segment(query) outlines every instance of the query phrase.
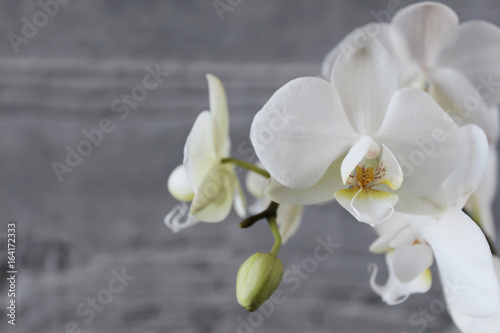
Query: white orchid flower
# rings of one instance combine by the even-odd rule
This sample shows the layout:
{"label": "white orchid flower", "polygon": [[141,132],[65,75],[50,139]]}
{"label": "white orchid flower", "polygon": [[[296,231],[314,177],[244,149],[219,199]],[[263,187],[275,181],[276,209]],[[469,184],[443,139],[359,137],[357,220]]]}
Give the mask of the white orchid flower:
{"label": "white orchid flower", "polygon": [[460,24],[456,13],[450,8],[442,4],[433,2],[422,2],[406,7],[397,13],[390,24],[372,23],[357,29],[327,55],[323,64],[322,74],[328,79],[333,71],[334,64],[343,49],[351,50],[363,45],[367,39],[375,37],[386,47],[398,69],[400,87],[414,86],[426,91],[433,96],[443,108],[449,112],[459,125],[472,123],[482,127],[491,143],[498,139],[499,126],[497,118],[493,119],[489,107],[500,104],[500,32],[500,28],[488,22],[482,21],[473,21]]}
{"label": "white orchid flower", "polygon": [[228,111],[225,89],[219,79],[208,73],[207,78],[209,87],[210,111],[204,111],[198,116],[188,137],[184,150],[184,160],[183,165],[176,168],[169,178],[168,187],[172,195],[176,198],[183,201],[191,201],[189,221],[193,222],[193,218],[204,222],[218,222],[228,217],[233,201],[236,212],[242,217],[246,216],[244,198],[239,181],[234,171],[234,165],[227,163],[222,163],[222,159],[229,156],[230,148]]}
{"label": "white orchid flower", "polygon": [[[461,312],[453,303],[448,305],[448,310],[453,320],[456,325],[462,332],[471,333],[498,333],[500,326],[500,306],[497,310],[494,315],[484,318],[471,316]],[[500,280],[500,259],[497,255],[493,257],[495,270],[498,279]]]}
{"label": "white orchid flower", "polygon": [[[282,241],[284,245],[297,231],[301,223],[303,215],[304,207],[300,205],[289,205],[281,204],[277,210],[277,222]],[[248,209],[251,214],[257,214],[265,210],[272,201],[265,195],[265,190],[269,181],[268,179],[254,172],[248,172],[246,179],[246,187],[249,193],[256,198],[256,200],[253,205],[249,206]],[[256,164],[259,167],[263,167],[260,162]]]}
{"label": "white orchid flower", "polygon": [[375,283],[376,269],[372,272],[371,285],[374,291],[382,296],[383,300],[390,304],[396,304],[404,300],[412,293],[425,292],[430,286],[429,269],[435,258],[444,289],[444,295],[447,302],[459,311],[469,316],[482,317],[491,316],[498,308],[500,292],[489,245],[481,230],[471,218],[461,210],[468,198],[478,185],[485,168],[488,156],[488,144],[484,132],[475,125],[468,125],[461,128],[460,132],[466,144],[461,164],[448,176],[435,200],[444,202],[448,208],[444,213],[432,216],[414,215],[395,212],[388,221],[376,228],[380,236],[370,247],[371,252],[386,253],[386,258],[389,268],[390,276],[384,287]]}
{"label": "white orchid flower", "polygon": [[[296,79],[288,83],[277,91],[254,118],[250,135],[255,151],[272,178],[266,193],[272,200],[282,204],[315,204],[335,199],[360,221],[375,225],[389,218],[397,201],[398,209],[415,208],[418,202],[414,197],[409,204],[405,196],[425,197],[437,190],[447,174],[454,168],[460,156],[460,140],[456,125],[431,97],[417,88],[398,89],[397,72],[388,53],[380,43],[375,41],[349,54],[343,52],[333,67],[331,83],[319,78],[308,77]],[[399,195],[393,191],[398,190],[406,195]]]}

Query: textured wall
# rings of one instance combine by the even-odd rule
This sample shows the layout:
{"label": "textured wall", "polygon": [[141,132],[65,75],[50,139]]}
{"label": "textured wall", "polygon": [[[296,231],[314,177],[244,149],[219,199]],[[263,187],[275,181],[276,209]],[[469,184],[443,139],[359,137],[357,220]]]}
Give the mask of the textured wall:
{"label": "textured wall", "polygon": [[[277,88],[295,77],[319,74],[320,62],[328,50],[353,28],[374,19],[369,12],[385,10],[388,1],[243,1],[221,21],[210,1],[121,1],[73,0],[59,8],[43,27],[19,44],[17,54],[11,44],[13,33],[22,38],[23,16],[31,23],[42,7],[35,1],[0,2],[0,232],[6,233],[5,225],[12,220],[18,221],[18,321],[15,329],[5,323],[7,283],[0,279],[0,332],[13,332],[87,332],[236,332],[241,321],[259,323],[259,317],[251,317],[237,305],[234,289],[237,268],[251,253],[268,250],[273,241],[264,223],[245,231],[238,228],[235,215],[217,225],[202,224],[175,235],[163,225],[163,217],[177,204],[167,192],[166,181],[170,171],[181,162],[183,143],[199,111],[209,108],[205,72],[219,75],[228,88],[234,155],[247,159],[237,148],[248,143],[248,130],[253,116]],[[371,261],[383,265],[383,259],[366,251],[375,234],[368,227],[354,221],[350,215],[334,204],[308,208],[299,232],[279,252],[286,269],[312,255],[320,239],[336,241],[341,247],[298,284],[289,282],[279,287],[285,298],[254,332],[415,332],[422,326],[409,323],[411,314],[429,306],[441,295],[437,278],[430,293],[414,296],[398,307],[385,306],[368,286],[367,266]],[[64,162],[68,147],[75,149],[85,137],[82,131],[96,129],[104,118],[111,122],[97,147],[59,181],[50,164],[55,161]],[[157,88],[127,114],[111,112],[113,101],[141,84],[149,65],[168,73]],[[449,1],[463,19],[484,18],[500,25],[500,3],[492,1]],[[425,332],[456,332],[445,311],[429,321]],[[91,311],[82,302],[111,294],[110,303]],[[5,242],[0,237],[0,271],[6,271]],[[124,268],[130,279],[115,280]]]}

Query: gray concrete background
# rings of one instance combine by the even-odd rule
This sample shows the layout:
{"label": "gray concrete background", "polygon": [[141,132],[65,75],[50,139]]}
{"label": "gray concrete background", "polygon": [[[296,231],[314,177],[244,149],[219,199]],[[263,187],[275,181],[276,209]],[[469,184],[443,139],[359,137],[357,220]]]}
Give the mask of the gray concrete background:
{"label": "gray concrete background", "polygon": [[[5,233],[8,221],[17,220],[18,315],[16,328],[6,324],[7,284],[0,280],[0,332],[63,332],[70,321],[84,332],[236,332],[239,320],[259,321],[237,305],[234,289],[236,272],[240,264],[254,252],[270,250],[273,240],[264,224],[240,231],[235,215],[220,224],[202,224],[175,235],[163,225],[163,218],[176,204],[165,187],[169,172],[181,162],[183,143],[198,113],[209,107],[205,75],[208,71],[221,77],[228,90],[234,156],[251,158],[237,147],[248,148],[248,131],[253,116],[277,88],[297,76],[318,75],[322,58],[334,44],[355,27],[374,20],[370,12],[386,10],[388,1],[243,1],[220,20],[211,1],[72,1],[59,7],[59,12],[15,53],[7,36],[10,32],[22,36],[23,16],[33,23],[33,17],[41,8],[37,1],[4,1],[0,3],[0,233]],[[308,208],[299,232],[279,253],[286,269],[312,255],[319,237],[329,237],[341,247],[294,290],[291,283],[281,285],[286,301],[276,306],[272,314],[255,328],[254,332],[415,332],[424,326],[410,323],[409,317],[442,297],[437,278],[430,293],[412,296],[407,302],[395,307],[386,306],[368,287],[367,265],[373,261],[383,266],[383,259],[366,251],[375,236],[370,228],[357,222],[336,204]],[[103,118],[109,118],[115,127],[60,184],[51,167],[53,161],[64,162],[67,144],[74,149],[84,137],[81,131],[95,129]],[[142,83],[146,66],[158,65],[170,75],[123,120],[110,110],[113,101]],[[124,269],[135,278],[90,320],[89,316],[76,313],[81,303],[104,292],[115,271]],[[486,19],[500,25],[500,2],[492,1],[448,1],[463,19]],[[445,311],[427,322],[424,332],[456,332]],[[6,272],[6,255],[0,255],[1,271]],[[5,241],[0,238],[0,247],[4,253]]]}

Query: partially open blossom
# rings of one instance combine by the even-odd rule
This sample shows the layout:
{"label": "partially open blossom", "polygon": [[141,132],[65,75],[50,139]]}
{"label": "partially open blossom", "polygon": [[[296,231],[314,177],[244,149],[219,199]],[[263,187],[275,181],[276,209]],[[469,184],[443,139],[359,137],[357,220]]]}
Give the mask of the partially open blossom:
{"label": "partially open blossom", "polygon": [[[336,199],[360,221],[375,225],[389,218],[395,209],[405,210],[415,206],[415,202],[435,192],[459,159],[461,141],[457,132],[457,126],[430,96],[415,87],[398,90],[398,74],[387,51],[377,40],[351,53],[341,53],[334,65],[330,82],[317,78],[308,77],[295,79],[278,90],[255,117],[251,129],[251,139],[259,158],[271,175],[272,179],[266,192],[271,199],[282,204],[313,204]],[[423,147],[430,147],[431,151],[424,152]]]}
{"label": "partially open blossom", "polygon": [[[488,144],[484,134],[476,125],[469,125],[461,128],[460,132],[464,141],[464,154],[458,167],[449,175],[432,201],[447,208],[444,213],[429,216],[404,214],[398,212],[376,229],[380,236],[370,247],[371,252],[385,253],[391,276],[383,287],[375,282],[376,269],[372,272],[371,286],[388,304],[396,304],[404,300],[412,293],[425,292],[430,286],[429,273],[428,269],[435,259],[437,264],[447,303],[468,316],[485,317],[494,314],[499,304],[500,292],[489,245],[481,230],[471,218],[461,210],[469,196],[478,186],[485,168],[488,156]],[[459,286],[458,290],[453,286]]]}
{"label": "partially open blossom", "polygon": [[227,217],[234,201],[235,210],[241,217],[245,215],[244,197],[232,164],[220,162],[222,159],[229,156],[230,148],[228,110],[225,91],[223,86],[219,79],[208,73],[207,78],[209,85],[210,111],[204,111],[198,116],[188,137],[184,150],[184,164],[175,169],[169,178],[169,189],[173,196],[180,200],[192,201],[190,211],[191,216],[203,222],[219,222]]}

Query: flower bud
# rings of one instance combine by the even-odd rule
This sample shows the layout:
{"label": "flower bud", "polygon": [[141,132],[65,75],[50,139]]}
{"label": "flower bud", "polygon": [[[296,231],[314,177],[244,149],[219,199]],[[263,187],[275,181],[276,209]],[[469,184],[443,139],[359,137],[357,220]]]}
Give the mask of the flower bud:
{"label": "flower bud", "polygon": [[283,266],[280,260],[274,255],[270,253],[255,253],[246,260],[241,266],[238,272],[236,284],[236,293],[239,304],[249,311],[255,311],[271,296],[278,287],[283,277]]}

